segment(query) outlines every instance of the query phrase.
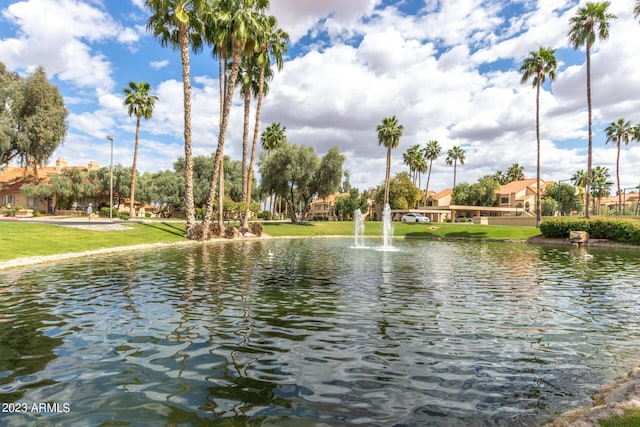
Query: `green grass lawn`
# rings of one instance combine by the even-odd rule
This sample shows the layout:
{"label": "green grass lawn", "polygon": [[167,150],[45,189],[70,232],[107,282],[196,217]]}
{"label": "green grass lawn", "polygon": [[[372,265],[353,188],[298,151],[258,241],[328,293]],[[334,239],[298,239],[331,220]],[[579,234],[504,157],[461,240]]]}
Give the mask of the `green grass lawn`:
{"label": "green grass lawn", "polygon": [[[540,234],[539,229],[535,227],[527,227],[484,225],[478,225],[470,223],[433,223],[421,224],[394,222],[394,237],[457,238],[498,239],[525,239]],[[338,222],[326,221],[328,222],[308,222],[303,225],[295,225],[288,222],[264,223],[264,232],[272,236],[352,236],[354,232],[354,225],[353,221]],[[380,236],[382,232],[382,222],[365,222],[365,236]]]}
{"label": "green grass lawn", "polygon": [[[0,262],[23,257],[51,255],[142,244],[184,241],[185,227],[184,222],[173,222],[157,221],[142,223],[131,222],[125,224],[134,229],[125,231],[92,231],[43,223],[22,221],[2,221],[0,225]],[[396,222],[394,226],[394,237],[401,237],[503,239],[525,239],[540,234],[536,227],[520,227],[477,225],[465,223],[407,224]],[[295,225],[288,222],[269,222],[264,224],[264,232],[275,237],[290,236],[294,237],[331,236],[352,236],[354,232],[354,224],[351,220],[344,222],[308,222],[303,225]],[[365,232],[367,236],[381,236],[381,222],[365,222]]]}
{"label": "green grass lawn", "polygon": [[0,262],[18,258],[33,256],[43,256],[86,251],[99,249],[142,244],[184,241],[185,227],[183,223],[172,223],[158,222],[139,224],[141,223],[125,223],[133,230],[121,231],[92,231],[43,223],[29,222],[16,222],[2,221],[0,225]]}

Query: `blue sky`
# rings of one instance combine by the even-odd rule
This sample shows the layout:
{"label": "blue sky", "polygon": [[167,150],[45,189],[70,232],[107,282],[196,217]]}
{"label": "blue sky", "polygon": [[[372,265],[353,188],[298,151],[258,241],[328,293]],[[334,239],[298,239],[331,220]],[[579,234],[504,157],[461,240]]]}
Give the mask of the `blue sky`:
{"label": "blue sky", "polygon": [[[262,129],[276,120],[286,127],[290,142],[313,146],[322,154],[331,146],[338,146],[347,157],[345,168],[350,170],[352,184],[362,189],[380,184],[384,178],[386,150],[378,145],[375,129],[384,117],[395,115],[405,129],[400,145],[392,154],[392,174],[406,170],[401,154],[412,145],[438,139],[444,151],[433,167],[430,188],[438,191],[452,186],[453,169],[445,164],[446,150],[460,144],[466,152],[465,164],[458,168],[458,182],[475,182],[478,178],[517,163],[523,165],[526,177],[535,177],[535,92],[530,85],[520,85],[519,65],[529,52],[542,46],[555,47],[560,66],[557,78],[541,95],[542,179],[551,180],[565,179],[586,166],[586,102],[584,50],[573,51],[568,42],[569,19],[583,2],[563,0],[446,0],[323,0],[271,0],[271,12],[292,38],[284,69],[275,76],[263,107]],[[106,166],[109,162],[108,134],[115,136],[115,163],[131,165],[135,120],[126,114],[122,90],[130,80],[149,82],[159,99],[153,118],[142,124],[139,170],[146,171],[169,169],[182,152],[182,89],[179,53],[163,47],[145,30],[148,13],[140,0],[4,0],[0,1],[0,59],[8,68],[24,74],[43,64],[50,79],[59,86],[70,112],[68,136],[50,162],[61,156],[76,166],[95,161]],[[615,177],[615,145],[606,144],[602,128],[621,117],[640,124],[640,57],[637,46],[640,35],[640,22],[632,16],[633,0],[612,0],[610,11],[619,17],[611,24],[609,41],[596,44],[592,58],[592,85],[594,108],[594,165],[607,166]],[[216,147],[218,107],[217,63],[207,51],[192,57],[194,153],[210,154]],[[620,161],[622,187],[639,185],[640,143],[624,147]],[[241,100],[236,98],[224,153],[240,160],[242,127]]]}

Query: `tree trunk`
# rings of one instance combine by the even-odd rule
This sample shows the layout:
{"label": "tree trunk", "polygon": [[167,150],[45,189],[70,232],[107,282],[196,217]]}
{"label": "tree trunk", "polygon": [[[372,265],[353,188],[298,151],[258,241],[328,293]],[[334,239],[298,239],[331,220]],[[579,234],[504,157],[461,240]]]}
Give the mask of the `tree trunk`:
{"label": "tree trunk", "polygon": [[190,73],[189,44],[189,37],[186,25],[180,25],[179,28],[180,49],[182,65],[183,89],[184,127],[185,174],[185,209],[186,219],[187,237],[190,237],[190,232],[195,222],[195,214],[193,188],[192,143],[191,134],[191,96]]}
{"label": "tree trunk", "polygon": [[587,85],[587,95],[588,117],[588,158],[587,173],[585,189],[585,215],[588,220],[590,217],[590,195],[592,178],[591,174],[592,168],[592,112],[591,91],[590,76],[591,78],[590,65],[590,44],[587,42],[586,51]]}
{"label": "tree trunk", "polygon": [[132,169],[132,175],[130,191],[130,196],[129,217],[132,218],[135,216],[135,196],[136,174],[137,156],[139,141],[139,133],[141,117],[138,113],[137,118],[136,131],[134,147],[134,151]]}
{"label": "tree trunk", "polygon": [[[223,113],[221,127],[220,125],[218,144],[215,157],[211,183],[204,216],[203,223],[205,230],[209,229],[213,212],[213,206],[215,198],[216,188],[216,182],[223,159],[223,155],[224,145],[230,114],[232,97],[238,74],[242,50],[241,46],[234,46],[234,50],[230,77],[224,89],[225,96]],[[223,199],[223,193],[219,195]]]}
{"label": "tree trunk", "polygon": [[242,157],[242,183],[241,181],[242,189],[242,200],[245,202],[246,198],[249,173],[249,168],[247,163],[248,155],[248,142],[250,115],[250,104],[251,94],[250,87],[248,87],[243,89],[244,105],[244,119],[243,134]]}
{"label": "tree trunk", "polygon": [[618,215],[622,215],[622,193],[620,184],[619,165],[620,154],[621,144],[621,137],[618,137],[617,149],[616,172],[617,185],[618,199]]}
{"label": "tree trunk", "polygon": [[246,195],[244,199],[246,203],[242,226],[246,228],[248,225],[248,218],[250,210],[251,197],[252,187],[253,169],[259,133],[261,107],[264,94],[265,66],[263,65],[260,70],[259,83],[258,99],[257,99],[253,138],[252,149],[248,171]]}
{"label": "tree trunk", "polygon": [[540,127],[539,123],[540,109],[540,73],[537,77],[536,108],[536,130],[537,152],[537,159],[536,180],[537,184],[536,193],[536,227],[540,227],[541,217],[540,189],[540,166],[541,168],[540,159],[541,156],[540,151]]}
{"label": "tree trunk", "polygon": [[390,144],[387,148],[386,171],[385,183],[384,196],[384,201],[383,205],[386,206],[389,202],[389,192],[390,178],[391,156],[391,147]]}

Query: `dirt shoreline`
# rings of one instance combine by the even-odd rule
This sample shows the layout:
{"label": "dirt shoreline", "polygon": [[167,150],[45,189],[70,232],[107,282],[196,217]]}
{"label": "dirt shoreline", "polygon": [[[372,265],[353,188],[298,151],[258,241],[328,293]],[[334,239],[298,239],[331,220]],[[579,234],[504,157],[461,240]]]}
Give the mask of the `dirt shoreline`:
{"label": "dirt shoreline", "polygon": [[[563,414],[553,421],[545,425],[552,427],[599,427],[598,420],[624,415],[624,410],[640,406],[640,366],[614,383],[603,388],[599,393],[594,396],[594,406],[575,409]],[[0,262],[0,271],[5,270],[42,264],[84,258],[90,256],[106,255],[134,251],[144,251],[171,247],[224,242],[230,240],[223,238],[219,238],[207,242],[189,241],[133,245],[80,252],[45,256],[27,257]],[[550,244],[570,246],[574,244],[565,239],[554,239],[546,238],[540,235],[521,242],[529,244]],[[601,240],[591,240],[584,245],[595,247],[607,247],[640,250],[639,246],[623,245]],[[261,237],[252,236],[236,239],[241,241],[272,238],[264,233]],[[506,239],[503,241],[514,241]]]}

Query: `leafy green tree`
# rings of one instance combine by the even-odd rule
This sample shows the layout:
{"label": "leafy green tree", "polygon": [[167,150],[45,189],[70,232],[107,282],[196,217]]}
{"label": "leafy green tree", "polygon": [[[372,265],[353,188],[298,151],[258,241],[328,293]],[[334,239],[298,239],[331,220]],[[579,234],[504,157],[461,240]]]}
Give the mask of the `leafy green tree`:
{"label": "leafy green tree", "polygon": [[304,214],[310,201],[316,196],[322,198],[334,193],[339,189],[344,159],[337,147],[331,148],[322,158],[318,158],[314,148],[306,146],[299,146],[289,143],[285,143],[272,152],[267,158],[265,154],[260,170],[263,187],[274,192],[286,200],[291,210],[291,218],[293,223],[299,224],[303,222]]}
{"label": "leafy green tree", "polygon": [[446,164],[450,166],[453,165],[454,169],[454,173],[453,186],[454,188],[456,185],[456,177],[457,165],[458,161],[461,165],[464,165],[465,157],[465,151],[459,146],[455,146],[448,150],[446,161]]}
{"label": "leafy green tree", "polygon": [[[574,210],[578,212],[582,211],[582,203],[580,195],[575,186],[567,183],[561,183],[559,187],[557,183],[549,183],[544,190],[546,194],[543,205],[544,215],[549,216],[558,211],[563,215],[570,215]],[[553,204],[554,208],[551,212],[545,210],[545,204],[548,210]]]}
{"label": "leafy green tree", "polygon": [[127,108],[129,116],[136,115],[136,128],[132,169],[132,176],[130,192],[130,202],[129,213],[130,217],[134,216],[135,212],[134,208],[135,200],[136,169],[137,165],[137,158],[139,143],[140,122],[142,118],[149,119],[152,117],[153,109],[158,97],[150,94],[151,90],[151,85],[146,82],[138,82],[130,81],[128,87],[124,88],[125,98],[123,103]]}
{"label": "leafy green tree", "polygon": [[191,238],[191,231],[195,223],[195,212],[193,194],[192,163],[191,108],[191,85],[189,48],[198,53],[203,47],[203,35],[205,31],[203,17],[205,6],[209,3],[205,0],[145,0],[145,6],[151,10],[151,15],[148,20],[147,28],[160,42],[161,46],[165,47],[169,46],[179,50],[181,58],[183,87],[184,135],[185,165],[184,169],[185,177],[185,210],[187,226],[187,236]]}
{"label": "leafy green tree", "polygon": [[381,124],[377,128],[378,139],[379,145],[383,145],[387,150],[385,185],[383,204],[386,205],[389,201],[389,193],[391,162],[391,150],[398,147],[400,139],[403,133],[404,127],[398,123],[397,117],[394,116],[383,119]]}
{"label": "leafy green tree", "polygon": [[457,185],[453,188],[452,199],[453,204],[472,206],[494,206],[497,201],[497,196],[496,192],[501,185],[491,177],[483,177],[476,183],[471,184],[463,183]]}
{"label": "leafy green tree", "polygon": [[68,113],[61,95],[57,87],[48,82],[44,68],[39,66],[32,75],[22,79],[15,73],[8,72],[4,64],[0,63],[0,163],[4,164],[19,158],[20,164],[35,168],[44,165],[64,139],[67,131],[66,120]]}
{"label": "leafy green tree", "polygon": [[[392,209],[412,209],[416,207],[422,196],[421,192],[412,181],[410,175],[406,172],[402,172],[397,174],[391,179],[389,184],[388,203]],[[375,199],[377,203],[382,203],[384,200],[384,186],[378,189]]]}
{"label": "leafy green tree", "polygon": [[554,199],[549,197],[545,197],[542,201],[542,215],[545,216],[553,216],[558,210],[558,202]]}
{"label": "leafy green tree", "polygon": [[[29,183],[25,184],[20,188],[20,192],[28,197],[32,197],[46,200],[49,202],[53,196],[53,192],[52,187],[42,182],[36,183]],[[49,210],[50,205],[47,209]]]}
{"label": "leafy green tree", "polygon": [[423,156],[424,154],[425,159],[429,161],[428,170],[427,182],[426,186],[425,193],[428,193],[431,173],[432,169],[433,161],[437,159],[442,149],[437,140],[430,140],[424,150]]}
{"label": "leafy green tree", "polygon": [[361,195],[357,188],[351,188],[348,195],[343,195],[336,197],[335,206],[336,214],[341,218],[351,218],[356,210],[359,209],[363,212],[367,211],[370,203],[367,201],[366,194]]}
{"label": "leafy green tree", "polygon": [[555,49],[540,47],[538,51],[531,51],[529,57],[525,58],[520,69],[522,74],[521,84],[526,84],[530,79],[536,89],[536,134],[537,150],[536,173],[537,187],[536,202],[536,226],[539,226],[541,219],[540,198],[541,196],[540,173],[540,90],[542,85],[548,77],[552,81],[556,79],[557,61],[555,54]]}
{"label": "leafy green tree", "polygon": [[616,170],[617,189],[618,199],[618,213],[622,213],[622,192],[620,182],[619,167],[621,144],[628,145],[631,140],[634,136],[635,129],[632,125],[630,121],[621,118],[616,121],[612,122],[605,128],[606,136],[607,136],[606,143],[610,142],[615,143],[617,147]]}
{"label": "leafy green tree", "polygon": [[604,41],[608,38],[610,21],[617,17],[607,11],[611,2],[605,1],[603,2],[587,2],[585,6],[579,8],[575,16],[570,19],[571,27],[568,36],[574,48],[577,49],[582,46],[586,47],[587,100],[588,114],[588,160],[587,164],[585,192],[586,196],[585,209],[585,215],[589,219],[590,203],[590,190],[592,179],[592,109],[591,86],[591,49],[597,38]]}

